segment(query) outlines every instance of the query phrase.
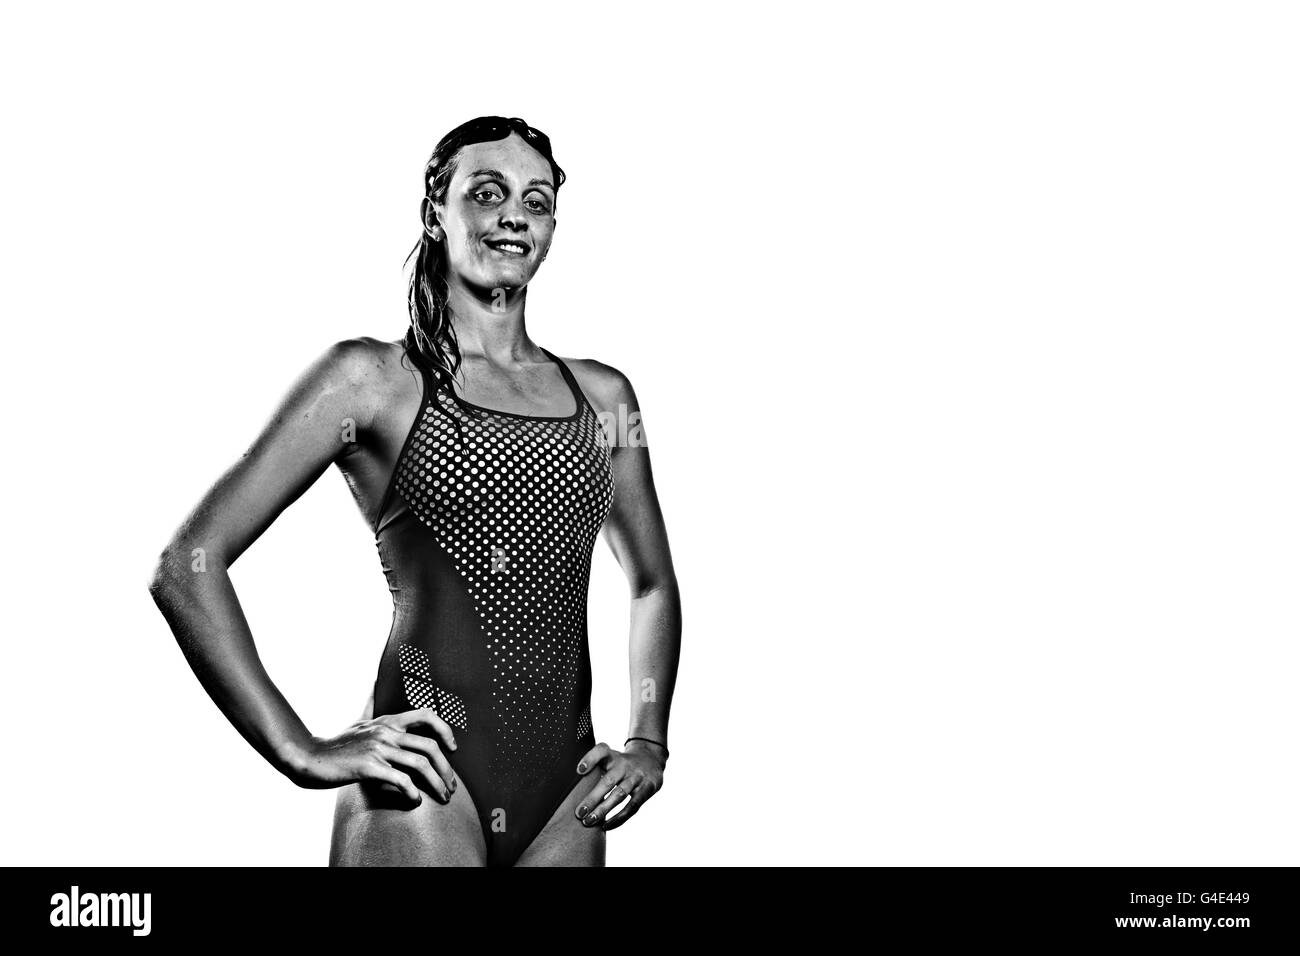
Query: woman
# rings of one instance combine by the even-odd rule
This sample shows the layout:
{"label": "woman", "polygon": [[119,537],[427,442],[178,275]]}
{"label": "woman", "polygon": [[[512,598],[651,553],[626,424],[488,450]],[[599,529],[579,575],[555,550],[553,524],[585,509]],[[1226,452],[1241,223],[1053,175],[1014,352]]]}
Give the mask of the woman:
{"label": "woman", "polygon": [[[604,865],[605,832],[625,823],[661,786],[681,627],[677,586],[644,441],[622,439],[640,412],[632,386],[618,370],[591,360],[569,363],[533,343],[525,328],[526,289],[554,238],[556,198],[564,179],[546,136],[517,118],[483,117],[459,126],[441,140],[426,166],[421,234],[409,290],[410,325],[401,341],[347,340],[330,347],[296,382],[249,451],[207,493],[164,551],[150,589],[203,686],[248,741],[300,787],[338,787],[330,865]],[[228,575],[228,567],[332,462],[338,465],[372,529],[394,600],[393,623],[362,718],[336,737],[312,735],[265,673]],[[586,598],[594,539],[602,529],[632,589],[630,734],[621,751],[596,741],[591,724]]]}

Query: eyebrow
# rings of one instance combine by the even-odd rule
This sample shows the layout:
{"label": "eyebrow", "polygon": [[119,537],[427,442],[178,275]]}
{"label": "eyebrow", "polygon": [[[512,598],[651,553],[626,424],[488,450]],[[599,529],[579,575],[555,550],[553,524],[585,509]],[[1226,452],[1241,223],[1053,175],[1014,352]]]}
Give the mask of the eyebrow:
{"label": "eyebrow", "polygon": [[[502,172],[494,169],[478,169],[469,174],[470,178],[478,176],[488,176],[503,180],[507,178]],[[534,178],[525,185],[529,186],[544,185],[555,191],[555,188],[549,180],[538,178]]]}

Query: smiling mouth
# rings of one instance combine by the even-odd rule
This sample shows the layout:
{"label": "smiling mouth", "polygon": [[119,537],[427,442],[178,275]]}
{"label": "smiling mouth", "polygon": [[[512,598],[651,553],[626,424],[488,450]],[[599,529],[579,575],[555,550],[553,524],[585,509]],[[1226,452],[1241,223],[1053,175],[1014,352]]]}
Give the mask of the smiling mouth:
{"label": "smiling mouth", "polygon": [[528,246],[520,242],[508,240],[485,240],[485,244],[495,251],[504,255],[513,256],[525,256],[528,252]]}

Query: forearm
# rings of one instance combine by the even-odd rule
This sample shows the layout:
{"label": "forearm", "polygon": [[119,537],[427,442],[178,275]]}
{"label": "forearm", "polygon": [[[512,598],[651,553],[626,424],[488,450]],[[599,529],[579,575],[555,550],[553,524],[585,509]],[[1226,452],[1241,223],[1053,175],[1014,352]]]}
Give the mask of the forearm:
{"label": "forearm", "polygon": [[632,599],[629,649],[631,705],[628,737],[642,737],[667,744],[669,714],[675,683],[681,643],[681,607],[677,584],[673,581]]}
{"label": "forearm", "polygon": [[192,570],[188,555],[164,554],[149,589],[187,660],[206,692],[246,740],[281,772],[293,779],[297,756],[312,735],[267,674],[255,647],[254,640],[226,568],[215,564],[209,555],[205,570]]}

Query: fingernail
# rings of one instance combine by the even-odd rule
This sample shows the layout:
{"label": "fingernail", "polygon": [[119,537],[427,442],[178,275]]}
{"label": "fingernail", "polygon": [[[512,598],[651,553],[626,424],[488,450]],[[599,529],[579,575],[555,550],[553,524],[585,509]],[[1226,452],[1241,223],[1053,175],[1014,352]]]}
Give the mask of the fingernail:
{"label": "fingernail", "polygon": [[597,821],[596,822],[596,817],[593,813],[592,815],[588,816],[584,822],[588,826],[594,825]]}
{"label": "fingernail", "polygon": [[584,805],[582,805],[577,808],[575,816],[581,820],[587,811],[587,807]]}
{"label": "fingernail", "polygon": [[577,770],[578,773],[581,774],[585,773],[587,768],[587,767],[584,761],[578,765]]}

